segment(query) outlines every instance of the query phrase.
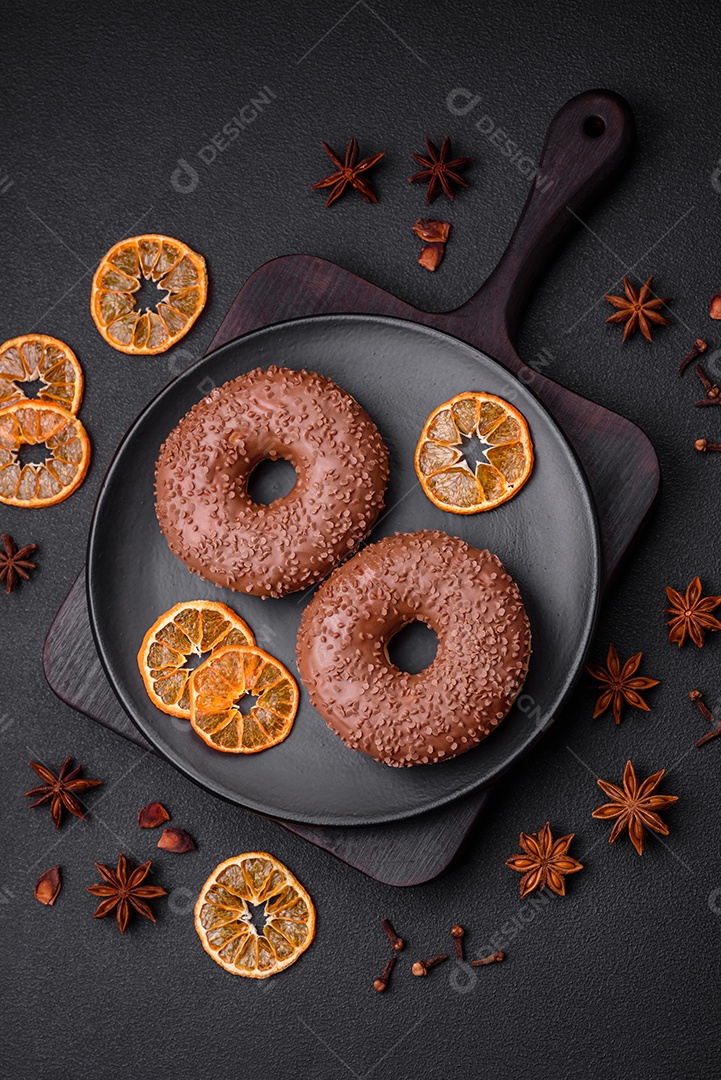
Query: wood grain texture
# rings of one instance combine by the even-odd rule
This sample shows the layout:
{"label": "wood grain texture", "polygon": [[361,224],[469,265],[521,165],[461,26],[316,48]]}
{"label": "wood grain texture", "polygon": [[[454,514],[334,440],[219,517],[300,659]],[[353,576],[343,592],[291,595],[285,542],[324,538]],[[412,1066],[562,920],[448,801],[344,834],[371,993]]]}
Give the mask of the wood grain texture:
{"label": "wood grain texture", "polygon": [[[476,294],[454,311],[434,314],[417,309],[333,263],[307,255],[279,257],[256,270],[244,284],[209,347],[208,353],[241,335],[266,325],[311,315],[357,313],[382,315],[415,321],[449,333],[492,356],[528,385],[558,422],[580,458],[596,501],[604,560],[603,577],[608,582],[652,504],[658,488],[659,471],[655,451],[644,434],[629,421],[572,393],[523,363],[514,346],[520,318],[534,284],[567,233],[627,164],[634,142],[634,122],[628,103],[608,91],[590,91],[569,101],[551,122],[536,178],[518,224],[499,265]],[[353,829],[284,826],[380,881],[396,885],[412,885],[431,879],[447,866],[467,836],[491,793],[486,787],[439,810],[399,824]],[[123,711],[105,677],[94,647],[88,618],[83,573],[76,583],[48,633],[44,655],[44,671],[53,690],[67,703],[142,746],[148,746]]]}

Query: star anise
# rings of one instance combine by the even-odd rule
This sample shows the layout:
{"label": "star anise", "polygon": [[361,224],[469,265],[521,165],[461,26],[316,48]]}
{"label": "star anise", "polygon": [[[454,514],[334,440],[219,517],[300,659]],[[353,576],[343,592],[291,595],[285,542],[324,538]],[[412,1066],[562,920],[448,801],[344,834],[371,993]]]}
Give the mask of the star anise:
{"label": "star anise", "polygon": [[356,189],[367,202],[374,203],[378,201],[375,192],[359,177],[360,173],[369,170],[385,155],[385,151],[357,162],[358,152],[358,141],[353,137],[347,146],[344,163],[326,143],[322,142],[323,147],[333,163],[337,167],[337,171],[311,186],[311,189],[332,188],[325,205],[329,207],[345,190],[348,185]]}
{"label": "star anise", "polygon": [[653,274],[637,292],[627,278],[623,279],[626,296],[605,295],[605,299],[618,310],[606,319],[606,323],[626,323],[622,340],[624,343],[638,328],[648,341],[652,341],[651,324],[669,325],[668,320],[657,310],[669,302],[671,298],[652,297],[651,285],[653,281]]}
{"label": "star anise", "polygon": [[88,887],[88,892],[102,899],[94,914],[93,918],[102,918],[115,911],[120,932],[124,933],[133,910],[154,922],[155,917],[147,901],[167,894],[166,890],[158,886],[146,886],[142,884],[150,871],[152,864],[150,860],[133,869],[124,855],[119,854],[117,868],[113,870],[102,864],[95,864],[105,883],[99,883]]}
{"label": "star anise", "polygon": [[565,875],[577,872],[583,868],[582,864],[567,854],[569,848],[575,834],[569,834],[554,841],[551,832],[549,822],[536,833],[529,834],[521,833],[519,840],[525,854],[519,854],[507,860],[506,865],[523,874],[520,884],[520,894],[522,898],[535,889],[543,889],[547,884],[551,891],[561,896],[565,895]]}
{"label": "star anise", "polygon": [[465,157],[448,160],[451,150],[451,139],[447,135],[443,141],[440,152],[429,138],[425,138],[428,157],[413,152],[412,156],[424,169],[409,178],[409,182],[428,181],[426,204],[430,204],[443,191],[452,202],[455,198],[454,184],[463,186],[467,188],[471,186],[456,170],[472,163],[477,159],[470,157]]}
{"label": "star anise", "polygon": [[11,536],[7,534],[2,534],[2,540],[5,551],[0,553],[0,582],[6,580],[6,594],[10,594],[19,583],[20,579],[29,580],[29,571],[35,570],[35,564],[29,560],[37,549],[37,544],[29,544],[19,549]]}
{"label": "star anise", "polygon": [[633,765],[629,759],[626,765],[623,778],[623,789],[608,781],[598,780],[598,785],[612,801],[597,808],[591,815],[595,818],[605,820],[616,819],[609,838],[611,844],[627,829],[632,842],[639,855],[643,854],[646,836],[649,829],[661,835],[669,835],[668,827],[655,811],[665,809],[678,801],[678,796],[654,794],[665,772],[663,769],[655,773],[639,784]]}
{"label": "star anise", "polygon": [[86,819],[83,807],[76,795],[101,785],[103,781],[79,778],[83,767],[79,765],[71,769],[72,755],[64,761],[57,777],[46,767],[34,761],[28,763],[45,783],[25,793],[25,797],[40,795],[29,807],[34,807],[51,801],[51,817],[57,829],[61,824],[63,808],[82,820]]}
{"label": "star anise", "polygon": [[633,706],[644,711],[650,711],[649,707],[637,691],[648,689],[659,684],[659,680],[634,675],[640,665],[643,654],[639,652],[626,661],[622,669],[617,651],[614,645],[610,644],[608,652],[606,669],[596,664],[586,664],[586,670],[605,687],[600,693],[592,718],[600,716],[612,704],[615,723],[620,724],[624,701]]}
{"label": "star anise", "polygon": [[701,597],[702,589],[700,579],[697,575],[689,585],[684,596],[671,587],[666,587],[666,594],[672,607],[665,611],[673,617],[666,623],[670,628],[669,641],[677,643],[680,648],[688,636],[699,648],[703,647],[706,630],[713,631],[721,630],[721,622],[710,614],[721,602],[721,596]]}

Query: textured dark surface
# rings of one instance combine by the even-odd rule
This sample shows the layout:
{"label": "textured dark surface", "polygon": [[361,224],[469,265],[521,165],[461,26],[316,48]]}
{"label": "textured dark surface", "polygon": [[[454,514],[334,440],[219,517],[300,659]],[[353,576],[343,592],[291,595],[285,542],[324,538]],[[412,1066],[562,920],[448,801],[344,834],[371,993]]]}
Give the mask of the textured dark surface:
{"label": "textured dark surface", "polygon": [[[717,346],[706,303],[720,285],[715,235],[721,213],[718,128],[718,10],[661,3],[599,10],[589,4],[513,5],[494,3],[423,11],[414,3],[271,8],[253,3],[230,15],[178,4],[170,11],[134,5],[104,16],[93,7],[5,14],[2,171],[3,337],[35,328],[68,340],[86,368],[88,387],[82,413],[97,452],[89,477],[70,502],[38,514],[3,508],[1,530],[40,544],[35,581],[0,602],[3,825],[0,921],[3,956],[4,1066],[15,1077],[249,1075],[267,1070],[280,1076],[517,1077],[712,1078],[718,1074],[717,998],[721,869],[718,788],[720,741],[692,749],[705,724],[688,703],[687,692],[698,684],[714,705],[719,695],[719,634],[702,651],[669,646],[663,624],[664,584],[684,586],[698,572],[708,591],[721,592],[719,460],[692,452],[694,437],[721,435],[715,410],[693,410],[693,375],[678,383],[675,363],[699,333]],[[181,780],[171,768],[61,705],[43,682],[40,653],[49,623],[81,567],[94,494],[110,455],[136,413],[171,376],[204,350],[242,280],[262,261],[289,251],[308,251],[335,260],[422,308],[457,306],[498,259],[529,182],[480,129],[500,128],[532,157],[559,103],[591,85],[611,86],[631,100],[639,127],[639,151],[631,171],[559,257],[523,321],[519,350],[559,382],[631,418],[650,435],[661,459],[663,483],[658,509],[607,600],[592,653],[601,660],[612,638],[623,656],[644,649],[643,673],[664,679],[648,696],[654,712],[591,721],[594,693],[581,685],[561,723],[513,773],[454,867],[436,882],[404,892],[372,883],[274,825],[238,814]],[[195,940],[188,911],[201,882],[216,863],[234,852],[267,847],[288,863],[318,903],[318,941],[294,968],[261,986],[231,979],[210,963]],[[86,313],[89,279],[100,256],[124,232],[144,228],[176,234],[208,258],[212,293],[207,312],[175,353],[150,361],[121,356],[103,344]],[[94,861],[114,862],[119,849],[139,859],[154,853],[154,834],[136,831],[136,809],[157,797],[198,840],[198,853],[159,856],[156,879],[172,892],[155,925],[136,925],[121,939],[111,922],[92,922]],[[455,223],[445,260],[436,276],[416,268],[418,245],[408,226],[423,210],[420,186],[405,183],[424,135],[452,134],[458,153],[477,155],[472,190],[435,210]],[[619,779],[628,755],[642,772],[668,767],[664,789],[681,797],[667,816],[672,835],[638,858],[626,840],[607,846],[607,826],[589,817],[602,798],[593,778]],[[576,831],[572,851],[587,867],[569,882],[569,897],[537,907],[517,901],[518,877],[502,865],[517,849],[518,829],[537,829],[548,817],[555,832]],[[18,795],[31,784],[30,755],[56,767],[70,751],[107,785],[88,795],[89,817],[55,832],[42,809],[27,811]],[[660,294],[674,296],[674,326],[623,347],[600,299],[633,266],[640,280],[655,272]],[[390,150],[376,172],[377,207],[348,195],[329,211],[308,185],[327,171],[320,138],[339,149],[355,133],[363,153]],[[410,980],[410,959],[447,948],[447,926],[464,921],[471,956],[497,940],[508,951],[508,963],[481,970],[468,992],[450,963],[424,980]],[[198,150],[266,84],[277,96],[210,166],[199,160]],[[388,913],[410,942],[383,997],[369,989],[387,954],[377,919]],[[42,908],[30,896],[38,873],[59,861],[66,883],[55,908]],[[200,183],[186,196],[169,186],[180,157],[195,162]],[[449,115],[445,97],[458,86],[482,97],[467,116]]]}

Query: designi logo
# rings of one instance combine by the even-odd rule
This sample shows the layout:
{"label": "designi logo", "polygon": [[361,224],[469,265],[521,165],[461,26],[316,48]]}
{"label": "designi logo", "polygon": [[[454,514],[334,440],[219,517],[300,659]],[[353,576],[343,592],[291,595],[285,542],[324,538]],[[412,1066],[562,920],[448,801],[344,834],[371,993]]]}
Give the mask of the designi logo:
{"label": "designi logo", "polygon": [[[225,152],[247,127],[254,122],[257,118],[278,96],[268,86],[264,87],[230,119],[196,151],[194,157],[207,166],[212,165],[219,155]],[[179,157],[177,161],[177,167],[171,175],[170,182],[174,190],[181,194],[189,194],[195,191],[199,185],[201,178],[198,168],[185,157]]]}
{"label": "designi logo", "polygon": [[719,158],[711,174],[711,185],[715,192],[721,194],[721,158]]}
{"label": "designi logo", "polygon": [[[477,131],[482,135],[504,156],[508,158],[510,162],[524,178],[533,178],[537,189],[544,192],[550,189],[554,183],[552,179],[541,173],[535,158],[527,153],[496,121],[489,113],[485,113],[474,121]],[[450,91],[446,98],[446,107],[453,116],[467,116],[481,104],[482,96],[460,86]]]}

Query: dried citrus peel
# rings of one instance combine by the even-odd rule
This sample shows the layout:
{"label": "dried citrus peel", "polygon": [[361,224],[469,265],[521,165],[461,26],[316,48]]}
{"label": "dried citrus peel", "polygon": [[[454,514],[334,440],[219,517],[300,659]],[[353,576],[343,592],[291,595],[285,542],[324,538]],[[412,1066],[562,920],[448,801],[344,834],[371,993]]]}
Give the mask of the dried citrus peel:
{"label": "dried citrus peel", "polygon": [[63,342],[47,335],[37,334],[27,334],[9,340],[0,345],[0,407],[31,399],[26,391],[28,384],[37,382],[41,385],[34,400],[46,401],[57,404],[72,413],[77,413],[82,399],[84,381],[82,369],[73,351]]}
{"label": "dried citrus peel", "polygon": [[188,682],[191,672],[187,666],[189,659],[207,654],[224,645],[253,645],[255,639],[248,625],[231,609],[222,603],[207,601],[188,601],[179,603],[159,617],[146,634],[137,657],[140,673],[151,701],[163,712],[181,718],[190,719]]}
{"label": "dried citrus peel", "polygon": [[[415,452],[415,469],[425,494],[439,508],[461,514],[470,514],[492,509],[507,501],[517,493],[531,474],[534,459],[533,446],[527,422],[520,412],[508,402],[494,395],[478,392],[466,392],[458,395],[437,407],[426,421]],[[463,444],[472,438],[478,441],[482,458],[470,466],[463,452]]]}
{"label": "dried citrus peel", "polygon": [[[216,867],[203,886],[195,908],[194,923],[204,949],[214,961],[232,974],[255,979],[264,979],[292,965],[309,946],[315,937],[316,914],[310,896],[294,875],[278,860],[266,852],[248,852],[227,860]],[[265,923],[259,931],[253,924],[254,909],[260,908]]]}
{"label": "dried citrus peel", "polygon": [[[296,681],[279,661],[256,646],[231,646],[217,650],[194,671],[189,683],[191,724],[199,736],[214,749],[229,753],[252,754],[276,745],[285,739],[291,730],[298,706],[299,696]],[[247,693],[257,699],[245,716],[240,707],[240,701]]]}
{"label": "dried citrus peel", "polygon": [[[83,425],[72,413],[53,403],[32,400],[18,402],[0,410],[0,503],[31,508],[41,508],[56,504],[69,497],[81,484],[87,472],[90,460],[90,443]],[[43,462],[23,464],[19,458],[23,446],[43,445],[47,448],[47,456]]]}
{"label": "dried citrus peel", "polygon": [[[135,354],[154,354],[166,351],[187,333],[202,311],[206,302],[208,280],[204,258],[179,241],[159,234],[147,234],[119,241],[104,257],[94,275],[91,292],[91,314],[100,333],[111,346],[120,351]],[[158,301],[154,309],[139,310],[136,295],[144,280],[158,286]]]}

